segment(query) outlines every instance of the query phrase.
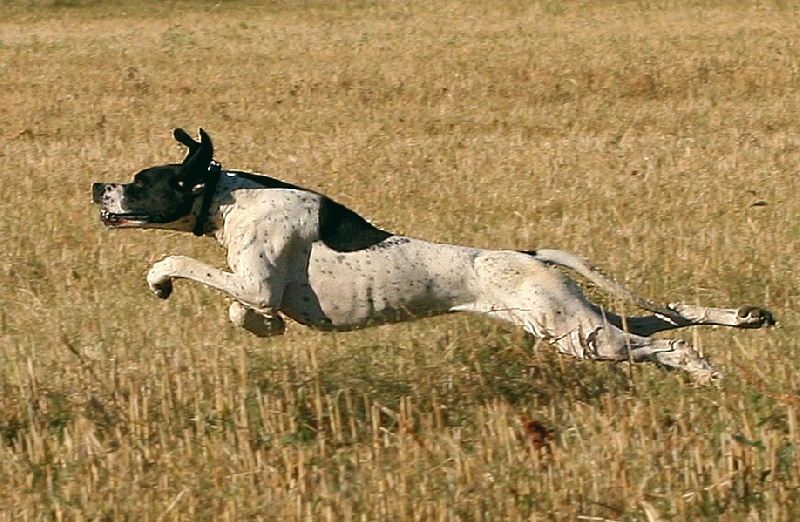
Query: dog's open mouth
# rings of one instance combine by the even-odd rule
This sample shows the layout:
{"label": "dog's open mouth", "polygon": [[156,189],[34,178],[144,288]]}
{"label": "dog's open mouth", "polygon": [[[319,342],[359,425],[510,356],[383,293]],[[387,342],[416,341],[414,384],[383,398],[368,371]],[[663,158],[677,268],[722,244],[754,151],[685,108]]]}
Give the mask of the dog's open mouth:
{"label": "dog's open mouth", "polygon": [[100,214],[101,222],[106,226],[112,228],[137,227],[145,225],[149,222],[149,216],[145,214],[129,213],[114,213],[104,210]]}

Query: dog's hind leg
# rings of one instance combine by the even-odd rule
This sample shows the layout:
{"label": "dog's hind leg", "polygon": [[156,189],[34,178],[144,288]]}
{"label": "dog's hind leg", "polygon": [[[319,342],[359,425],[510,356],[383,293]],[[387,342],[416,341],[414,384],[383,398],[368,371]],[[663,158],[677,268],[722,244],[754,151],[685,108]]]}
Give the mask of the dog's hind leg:
{"label": "dog's hind leg", "polygon": [[705,325],[722,326],[747,329],[754,329],[774,325],[775,321],[772,315],[768,310],[751,306],[742,306],[736,309],[728,309],[674,303],[667,306],[673,313],[669,318],[659,314],[637,317],[627,317],[624,325],[622,317],[608,312],[608,320],[620,329],[626,327],[632,333],[643,336],[649,336],[656,333],[691,326]]}
{"label": "dog's hind leg", "polygon": [[604,311],[587,300],[578,284],[559,271],[534,258],[514,252],[503,251],[487,253],[477,257],[474,264],[478,289],[476,302],[458,309],[466,311],[479,312],[517,324],[530,333],[547,341],[559,351],[582,359],[611,360],[654,361],[668,367],[687,371],[698,381],[711,381],[719,375],[711,365],[683,341],[654,339],[635,333],[632,329],[622,330],[620,317]]}
{"label": "dog's hind leg", "polygon": [[257,312],[237,301],[233,301],[229,308],[229,316],[232,323],[247,330],[258,337],[267,337],[284,334],[285,330],[285,322],[277,312],[268,316]]}
{"label": "dog's hind leg", "polygon": [[[720,308],[674,303],[664,306],[652,302],[631,292],[595,269],[588,261],[572,253],[558,250],[543,249],[524,253],[548,264],[561,266],[571,269],[595,284],[598,288],[611,295],[625,300],[646,311],[653,312],[653,315],[642,317],[630,317],[626,319],[626,325],[630,332],[644,336],[648,336],[658,332],[695,325],[710,325],[740,328],[757,328],[775,325],[774,317],[769,311],[759,307],[746,305],[735,308]],[[609,321],[619,328],[623,327],[622,317],[608,313]]]}
{"label": "dog's hind leg", "polygon": [[672,369],[681,370],[689,373],[695,382],[705,384],[719,379],[721,375],[708,361],[697,353],[692,346],[682,340],[654,339],[625,332],[607,323],[588,332],[578,328],[556,338],[545,339],[560,352],[583,359],[642,362],[651,361]]}

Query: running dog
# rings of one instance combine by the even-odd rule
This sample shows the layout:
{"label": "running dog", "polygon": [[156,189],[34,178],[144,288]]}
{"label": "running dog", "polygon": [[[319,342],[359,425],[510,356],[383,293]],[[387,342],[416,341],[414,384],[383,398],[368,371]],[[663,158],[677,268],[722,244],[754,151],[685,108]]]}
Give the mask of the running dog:
{"label": "running dog", "polygon": [[[720,374],[684,340],[651,339],[653,333],[694,325],[716,325],[743,328],[758,328],[775,324],[771,312],[751,305],[726,310],[679,303],[662,306],[635,295],[604,276],[577,255],[557,250],[489,250],[429,242],[394,234],[375,227],[353,211],[319,193],[269,177],[222,168],[213,158],[213,146],[208,134],[201,129],[199,143],[180,128],[174,131],[174,138],[189,149],[184,162],[153,167],[138,172],[131,183],[93,183],[93,202],[101,207],[101,223],[110,228],[152,228],[193,232],[196,236],[213,235],[226,250],[230,271],[223,271],[186,256],[170,256],[152,266],[146,280],[155,295],[165,300],[171,294],[174,279],[189,279],[219,290],[233,298],[229,311],[231,322],[261,337],[284,333],[284,316],[309,327],[331,331],[343,331],[455,312],[479,313],[518,325],[529,333],[549,342],[560,352],[583,359],[649,361],[691,373],[699,381],[715,380]],[[652,314],[639,317],[623,317],[593,304],[584,295],[577,283],[553,266],[570,268],[606,292],[625,299]]]}

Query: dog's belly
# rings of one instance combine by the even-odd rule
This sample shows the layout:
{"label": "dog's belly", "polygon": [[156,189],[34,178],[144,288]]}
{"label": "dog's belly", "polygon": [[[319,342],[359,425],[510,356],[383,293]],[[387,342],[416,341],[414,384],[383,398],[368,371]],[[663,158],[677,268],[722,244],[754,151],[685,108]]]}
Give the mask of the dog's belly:
{"label": "dog's belly", "polygon": [[326,330],[349,330],[441,314],[474,300],[474,274],[473,261],[479,250],[463,247],[430,243],[414,239],[395,236],[371,248],[353,252],[337,252],[319,243],[313,246],[307,269],[292,275],[284,293],[281,311],[287,316],[303,324]]}

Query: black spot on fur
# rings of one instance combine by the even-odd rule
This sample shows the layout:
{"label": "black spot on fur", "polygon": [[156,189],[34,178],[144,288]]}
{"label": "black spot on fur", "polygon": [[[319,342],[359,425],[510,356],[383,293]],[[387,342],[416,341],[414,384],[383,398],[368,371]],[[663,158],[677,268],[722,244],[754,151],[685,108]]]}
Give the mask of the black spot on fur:
{"label": "black spot on fur", "polygon": [[319,220],[320,232],[320,238],[329,248],[341,252],[351,252],[372,247],[391,237],[390,233],[379,229],[351,210],[336,202],[324,196],[320,208]]}
{"label": "black spot on fur", "polygon": [[[385,240],[392,238],[393,234],[377,228],[353,211],[321,194],[322,198],[319,213],[320,239],[330,248],[339,252],[351,252],[384,245],[389,246]],[[237,176],[259,184],[266,189],[288,189],[301,190],[314,194],[318,193],[271,177],[253,174],[247,172],[229,171]]]}

